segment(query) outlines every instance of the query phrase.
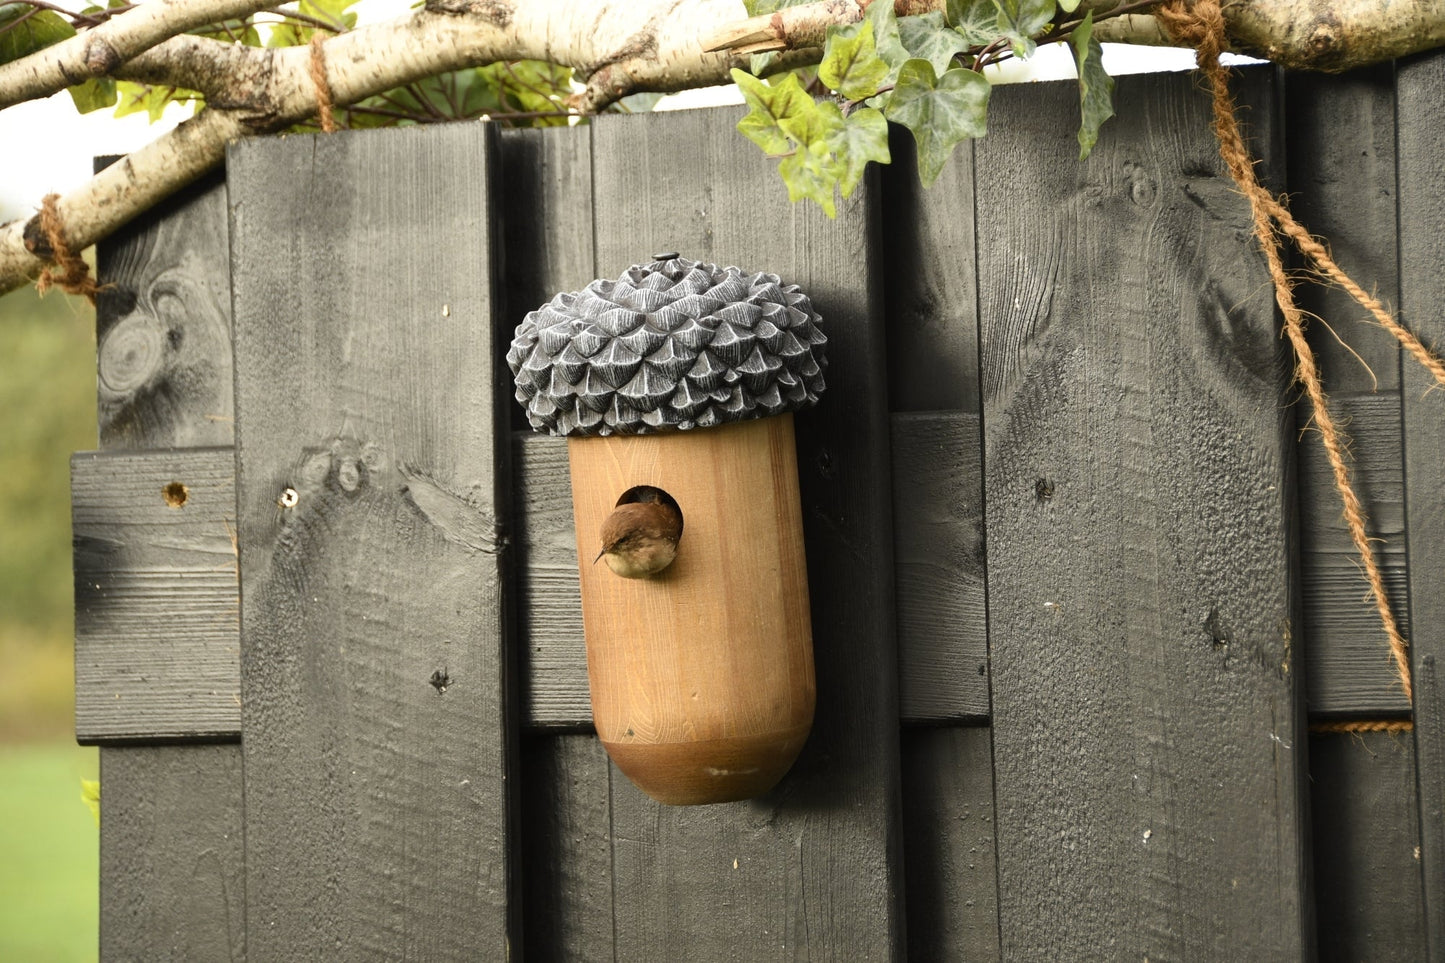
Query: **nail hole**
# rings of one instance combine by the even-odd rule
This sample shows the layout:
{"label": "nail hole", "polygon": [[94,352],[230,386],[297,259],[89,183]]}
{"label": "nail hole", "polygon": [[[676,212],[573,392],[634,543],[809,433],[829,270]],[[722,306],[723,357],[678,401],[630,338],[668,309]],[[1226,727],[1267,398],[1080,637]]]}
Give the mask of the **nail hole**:
{"label": "nail hole", "polygon": [[295,507],[299,501],[299,493],[292,487],[285,488],[277,499],[277,503],[281,508],[286,509]]}
{"label": "nail hole", "polygon": [[429,682],[432,685],[439,695],[445,693],[451,682],[447,668],[436,669],[431,676]]}
{"label": "nail hole", "polygon": [[189,490],[185,484],[177,481],[173,481],[163,486],[162,493],[166,505],[174,509],[180,509],[188,502]]}

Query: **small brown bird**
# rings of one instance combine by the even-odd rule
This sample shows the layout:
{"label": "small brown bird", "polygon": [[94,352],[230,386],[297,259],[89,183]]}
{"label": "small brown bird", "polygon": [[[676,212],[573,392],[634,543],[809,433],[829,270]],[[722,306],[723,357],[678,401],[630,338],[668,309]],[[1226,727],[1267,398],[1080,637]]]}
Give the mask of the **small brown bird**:
{"label": "small brown bird", "polygon": [[604,558],[611,571],[624,578],[646,578],[657,574],[669,566],[675,558],[683,527],[682,515],[675,501],[666,492],[651,486],[638,486],[625,493],[622,501],[603,523],[601,531],[602,550],[593,563]]}

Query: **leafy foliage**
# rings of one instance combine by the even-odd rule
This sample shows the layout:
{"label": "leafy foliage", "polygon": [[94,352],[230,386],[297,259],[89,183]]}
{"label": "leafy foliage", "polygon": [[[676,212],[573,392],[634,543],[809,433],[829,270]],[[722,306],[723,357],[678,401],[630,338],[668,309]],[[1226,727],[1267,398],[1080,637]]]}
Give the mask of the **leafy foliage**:
{"label": "leafy foliage", "polygon": [[913,133],[918,146],[919,173],[924,185],[930,185],[937,177],[956,144],[965,139],[980,137],[986,133],[986,112],[991,87],[981,74],[969,69],[953,68],[938,76],[929,62],[923,59],[911,59],[904,64],[885,114],[888,118],[909,128]]}
{"label": "leafy foliage", "polygon": [[[538,61],[502,62],[430,77],[365,99],[335,112],[342,126],[360,128],[408,125],[477,118],[486,115],[505,123],[543,126],[569,123],[570,114],[565,103],[571,92],[571,69]],[[360,0],[302,0],[294,7],[278,7],[262,14],[267,19],[235,18],[194,30],[193,34],[225,43],[272,48],[307,45],[316,34],[336,35],[354,28],[358,15],[351,9]],[[203,108],[205,98],[197,91],[99,78],[68,88],[80,113],[114,107],[116,117],[145,112],[154,123],[172,102]],[[634,96],[618,110],[648,110],[660,95],[646,94]],[[81,16],[94,16],[129,7],[130,0],[107,0],[108,7],[88,6]],[[10,7],[35,11],[27,2],[0,6],[0,18]],[[295,130],[317,130],[315,121],[295,125]],[[70,36],[75,30],[61,21]]]}
{"label": "leafy foliage", "polygon": [[[945,10],[898,19],[891,2],[872,2],[860,22],[830,28],[815,80],[827,93],[817,101],[794,73],[768,82],[734,69],[733,75],[751,109],[739,122],[738,130],[780,161],[779,170],[793,200],[809,197],[834,217],[837,193],[850,197],[869,161],[889,163],[886,119],[911,129],[918,147],[919,175],[925,187],[936,180],[958,143],[985,135],[991,86],[982,71],[1007,56],[1028,57],[1040,42],[1068,41],[1078,69],[1082,118],[1078,134],[1082,160],[1094,148],[1102,124],[1112,115],[1113,82],[1102,67],[1102,47],[1093,37],[1094,13],[1074,16],[1080,0],[948,0]],[[798,0],[745,0],[750,14],[772,13]]]}
{"label": "leafy foliage", "polygon": [[62,17],[53,11],[37,8],[25,3],[0,4],[0,64],[16,60],[75,35],[76,29]]}
{"label": "leafy foliage", "polygon": [[1080,159],[1086,158],[1096,143],[1101,125],[1114,114],[1112,100],[1114,81],[1104,70],[1102,63],[1102,46],[1092,35],[1093,17],[1090,11],[1070,37],[1070,47],[1075,59],[1079,82],[1082,120],[1078,135],[1081,150]]}

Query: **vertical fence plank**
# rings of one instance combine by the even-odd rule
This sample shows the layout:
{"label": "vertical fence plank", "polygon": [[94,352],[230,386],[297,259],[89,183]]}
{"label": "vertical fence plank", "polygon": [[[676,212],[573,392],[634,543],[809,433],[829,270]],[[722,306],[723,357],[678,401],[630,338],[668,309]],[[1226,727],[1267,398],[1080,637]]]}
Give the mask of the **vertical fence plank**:
{"label": "vertical fence plank", "polygon": [[242,788],[241,753],[235,744],[101,749],[103,800],[101,846],[102,888],[100,912],[101,960],[182,963],[199,960],[240,961],[246,958],[244,919],[244,863],[240,828]]}
{"label": "vertical fence plank", "polygon": [[[1393,65],[1335,76],[1287,74],[1288,181],[1293,212],[1311,231],[1328,238],[1334,258],[1387,305],[1397,301],[1396,170]],[[1362,578],[1357,554],[1343,520],[1340,500],[1317,433],[1303,435],[1299,453],[1300,544],[1306,691],[1311,717],[1358,718],[1402,715],[1410,709],[1387,651],[1387,642]],[[1371,533],[1397,616],[1407,616],[1408,592],[1405,564],[1400,413],[1400,354],[1396,340],[1377,325],[1356,323],[1369,317],[1346,293],[1332,286],[1305,284],[1297,290],[1301,307],[1325,320],[1308,329],[1337,416],[1353,438],[1355,486],[1369,516]]]}
{"label": "vertical fence plank", "polygon": [[[1430,375],[1411,361],[1404,367],[1402,400],[1405,441],[1406,536],[1410,571],[1415,733],[1420,800],[1421,862],[1427,911],[1429,960],[1445,960],[1445,684],[1441,664],[1445,659],[1445,499],[1445,404]],[[1445,344],[1445,326],[1439,309],[1445,297],[1441,268],[1445,256],[1445,125],[1440,121],[1439,106],[1445,99],[1445,54],[1437,52],[1401,62],[1397,76],[1397,104],[1401,315],[1426,344]]]}
{"label": "vertical fence plank", "polygon": [[492,141],[486,125],[244,141],[229,153],[236,339],[238,500],[241,558],[248,954],[257,959],[503,959],[519,937],[512,924],[511,767],[515,736],[508,680],[504,580],[497,521],[506,515],[508,445],[497,407],[502,383],[494,337]]}
{"label": "vertical fence plank", "polygon": [[[980,347],[984,399],[989,618],[1003,956],[1008,959],[1151,958],[1297,959],[1308,955],[1302,711],[1293,656],[1289,521],[1292,454],[1282,397],[1285,372],[1261,259],[1249,238],[1249,213],[1223,171],[1208,124],[1208,101],[1189,75],[1120,79],[1115,117],[1086,164],[1076,159],[1077,92],[1065,84],[997,89],[988,136],[976,146],[978,210],[990,218],[979,234]],[[1275,109],[1270,71],[1249,71],[1235,79],[1270,174]]]}
{"label": "vertical fence plank", "polygon": [[906,729],[903,744],[905,855],[908,921],[907,930],[909,959],[991,963],[1000,957],[991,743],[988,727],[951,727]]}
{"label": "vertical fence plank", "polygon": [[[98,248],[98,279],[105,285],[97,302],[98,406],[101,448],[114,451],[232,444],[229,263],[223,178],[211,176],[137,219]],[[104,795],[100,850],[100,956],[103,960],[239,959],[244,954],[241,833],[239,744],[204,746],[105,746],[100,751]],[[105,655],[86,649],[91,639],[77,639],[77,662]]]}
{"label": "vertical fence plank", "polygon": [[[1310,733],[1310,792],[1319,952],[1321,960],[1425,960],[1426,955],[1413,739],[1412,735]],[[1388,305],[1398,303],[1397,192],[1394,65],[1389,64],[1336,76],[1286,74],[1288,179],[1293,212],[1310,230],[1325,237],[1341,266]],[[1410,711],[1377,614],[1370,600],[1318,434],[1306,433],[1300,439],[1298,483],[1305,686],[1311,719],[1356,720],[1399,716]],[[1364,505],[1391,602],[1402,627],[1409,634],[1399,345],[1377,325],[1354,323],[1368,315],[1340,289],[1311,284],[1297,289],[1301,306],[1326,321],[1308,329],[1336,416],[1352,437],[1354,486]]]}
{"label": "vertical fence plank", "polygon": [[[562,717],[590,719],[590,710],[575,701],[587,688],[579,590],[565,441],[533,435],[518,446],[514,467],[519,557],[528,561],[518,570],[518,647],[529,684],[524,712],[529,723]],[[591,126],[503,131],[501,144],[505,184],[503,230],[505,315],[501,328],[506,337],[529,312],[545,304],[558,292],[579,290],[594,278],[592,214]],[[522,406],[509,400],[507,416],[520,431],[530,433]],[[542,478],[560,479],[560,486],[547,486],[551,501],[535,499]]]}
{"label": "vertical fence plank", "polygon": [[1311,797],[1320,960],[1347,963],[1363,960],[1414,963],[1426,959],[1424,904],[1417,851],[1419,835],[1413,736],[1409,733],[1315,733],[1310,740]]}
{"label": "vertical fence plank", "polygon": [[829,342],[828,390],[818,408],[796,419],[819,699],[811,738],[790,775],[768,796],[750,802],[700,807],[664,807],[646,798],[613,769],[614,912],[620,960],[764,959],[792,953],[822,958],[885,959],[902,954],[898,820],[898,713],[892,582],[888,444],[873,184],[866,182],[831,222],[813,206],[789,204],[774,165],[736,132],[734,109],[599,118],[594,127],[594,178],[608,187],[594,195],[599,275],[610,277],[660,251],[777,274],[807,290],[822,315]]}
{"label": "vertical fence plank", "polygon": [[522,785],[524,849],[526,958],[530,961],[556,961],[560,963],[588,963],[614,960],[610,789],[608,758],[595,736],[536,732],[523,738]]}
{"label": "vertical fence plank", "polygon": [[[613,960],[611,816],[607,757],[592,735],[535,732],[523,741],[521,836],[526,958],[547,961]],[[570,719],[574,728],[590,719],[571,495],[565,440],[530,434],[521,406],[509,400],[510,417],[520,430],[513,436],[514,521],[518,560],[516,642],[528,681],[525,719],[532,726]],[[505,190],[503,224],[505,317],[500,330],[510,333],[524,316],[562,291],[578,290],[593,279],[595,260],[592,221],[592,130],[591,126],[503,131],[500,141]]]}
{"label": "vertical fence plank", "polygon": [[961,144],[930,190],[920,186],[913,135],[900,128],[892,131],[892,163],[882,174],[893,459],[896,585],[900,642],[900,696],[904,721],[944,728],[906,727],[901,735],[908,947],[910,959],[998,960],[999,942],[991,730],[958,725],[962,722],[988,725],[989,701],[978,336],[973,143]]}

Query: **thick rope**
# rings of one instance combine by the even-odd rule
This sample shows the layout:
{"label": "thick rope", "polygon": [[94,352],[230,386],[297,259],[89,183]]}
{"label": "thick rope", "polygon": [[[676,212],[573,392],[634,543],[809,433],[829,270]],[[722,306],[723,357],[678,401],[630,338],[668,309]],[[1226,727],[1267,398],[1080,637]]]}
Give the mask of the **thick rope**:
{"label": "thick rope", "polygon": [[43,198],[39,215],[39,224],[52,253],[52,263],[61,273],[48,266],[43,269],[37,280],[37,293],[44,294],[54,285],[68,293],[85,296],[94,306],[98,286],[89,273],[89,267],[82,258],[72,252],[64,237],[63,224],[60,217],[57,204],[60,197],[59,193],[52,193]]}
{"label": "thick rope", "polygon": [[1445,363],[1420,342],[1416,335],[1398,323],[1377,299],[1367,293],[1345,273],[1330,256],[1325,246],[1300,225],[1283,205],[1271,197],[1269,211],[1281,230],[1295,242],[1296,246],[1314,266],[1317,271],[1327,277],[1350,295],[1358,303],[1371,313],[1375,320],[1398,340],[1401,344],[1421,365],[1427,369],[1441,386],[1445,388]]}
{"label": "thick rope", "polygon": [[[1311,403],[1314,425],[1320,434],[1343,505],[1343,515],[1360,557],[1405,695],[1413,703],[1408,645],[1397,625],[1367,531],[1364,509],[1352,485],[1350,470],[1344,455],[1347,440],[1332,418],[1314,355],[1304,335],[1304,317],[1294,300],[1291,282],[1284,268],[1274,220],[1284,208],[1259,183],[1236,120],[1226,69],[1218,62],[1226,41],[1225,24],[1218,0],[1172,0],[1158,8],[1157,17],[1174,38],[1196,48],[1197,64],[1209,84],[1213,98],[1213,130],[1219,142],[1221,156],[1234,180],[1250,202],[1256,238],[1265,257],[1288,338],[1296,356],[1295,374]],[[1288,222],[1314,246],[1316,264],[1327,261],[1335,273],[1345,276],[1308,234],[1289,217]],[[1300,244],[1295,233],[1284,232]],[[1365,293],[1350,281],[1352,289]]]}
{"label": "thick rope", "polygon": [[310,54],[309,71],[315,90],[318,117],[323,133],[335,133],[338,129],[333,113],[333,95],[326,74],[324,56],[322,48],[326,39],[322,32],[318,31],[312,34],[309,45]]}
{"label": "thick rope", "polygon": [[1413,731],[1414,726],[1411,720],[1350,720],[1333,722],[1317,722],[1309,724],[1309,731],[1316,733],[1342,733],[1383,732],[1396,733]]}

